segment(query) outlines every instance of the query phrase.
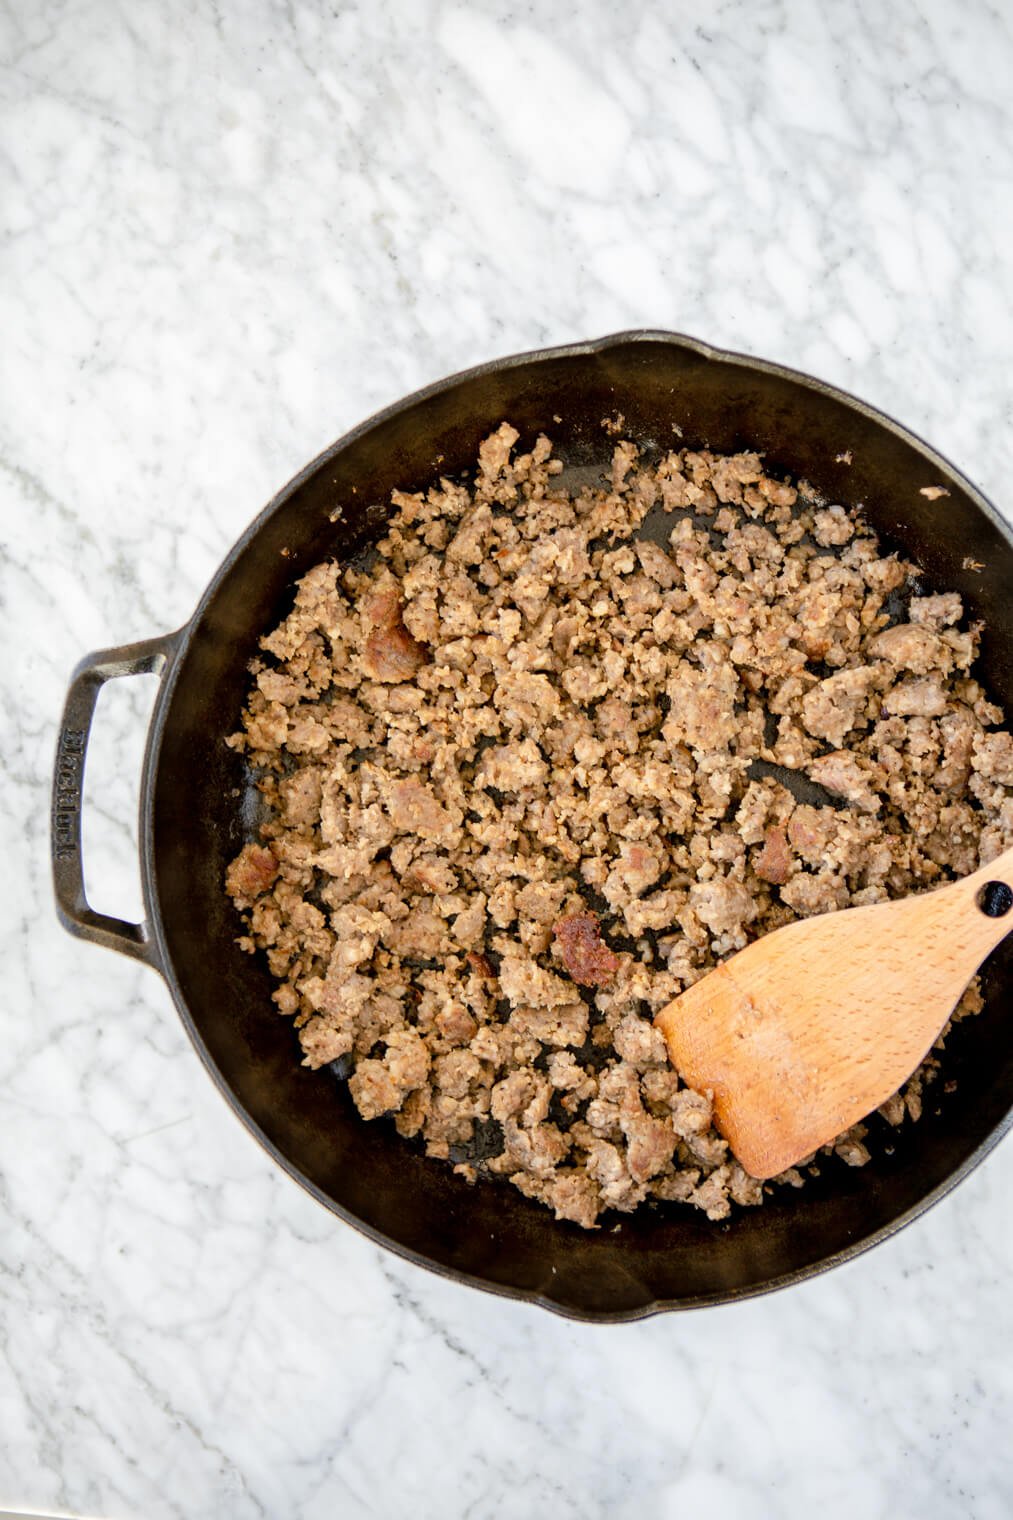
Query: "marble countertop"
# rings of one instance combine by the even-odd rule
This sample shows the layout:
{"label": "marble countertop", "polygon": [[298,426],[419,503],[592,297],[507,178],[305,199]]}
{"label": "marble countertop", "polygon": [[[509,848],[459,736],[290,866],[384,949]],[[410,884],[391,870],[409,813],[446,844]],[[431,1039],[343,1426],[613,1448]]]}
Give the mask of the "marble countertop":
{"label": "marble countertop", "polygon": [[[63,935],[52,910],[47,843],[48,788],[57,718],[72,664],[84,652],[182,624],[227,548],[273,492],[345,428],[425,382],[497,355],[639,326],[667,327],[808,370],[854,391],[928,437],[1007,510],[1013,510],[1013,33],[1008,13],[984,0],[901,0],[894,6],[734,0],[716,6],[451,3],[168,5],[15,1],[0,18],[4,160],[2,272],[2,697],[3,957],[7,972],[0,1044],[0,1506],[121,1520],[373,1517],[708,1519],[1006,1516],[1011,1512],[1013,1144],[1002,1146],[951,1197],[884,1247],[807,1285],[735,1307],[596,1329],[456,1286],[386,1255],[329,1215],[272,1165],[215,1093],[154,973]],[[87,778],[86,852],[93,903],[127,917],[140,915],[134,816],[149,680],[104,691]]]}

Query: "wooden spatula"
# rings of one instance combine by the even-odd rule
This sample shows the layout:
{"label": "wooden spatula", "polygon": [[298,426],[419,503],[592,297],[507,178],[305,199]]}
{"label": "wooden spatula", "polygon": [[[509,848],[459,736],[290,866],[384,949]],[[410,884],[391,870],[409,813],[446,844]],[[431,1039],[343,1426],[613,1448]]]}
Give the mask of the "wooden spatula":
{"label": "wooden spatula", "polygon": [[883,1103],[922,1062],[979,964],[1013,927],[1013,852],[1012,848],[965,879],[922,895],[801,920],[764,936],[720,965],[661,1011],[654,1021],[664,1034],[672,1062],[688,1085],[713,1094],[715,1122],[743,1167],[758,1179],[774,1176],[824,1145]]}

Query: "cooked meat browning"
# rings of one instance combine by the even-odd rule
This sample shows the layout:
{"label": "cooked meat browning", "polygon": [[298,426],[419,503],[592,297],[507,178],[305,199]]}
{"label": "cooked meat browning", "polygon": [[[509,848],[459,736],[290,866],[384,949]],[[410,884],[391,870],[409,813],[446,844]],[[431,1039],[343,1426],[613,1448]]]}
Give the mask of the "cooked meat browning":
{"label": "cooked meat browning", "polygon": [[[884,554],[860,516],[765,474],[759,455],[680,450],[647,463],[621,438],[602,484],[566,492],[546,437],[519,453],[517,432],[505,423],[482,444],[473,486],[443,481],[421,494],[393,493],[393,512],[370,569],[321,563],[299,582],[293,612],[263,639],[241,732],[228,741],[248,758],[268,806],[270,819],[230,866],[225,887],[246,920],[245,949],[267,953],[279,1012],[295,1019],[307,1066],[336,1063],[365,1119],[384,1116],[467,1179],[499,1175],[565,1219],[590,1228],[606,1208],[628,1211],[649,1200],[683,1201],[720,1220],[736,1205],[759,1205],[766,1189],[739,1168],[712,1124],[710,1098],[683,1087],[650,1020],[665,1003],[750,939],[800,916],[925,890],[992,858],[1013,840],[1013,742],[970,670],[978,642],[956,594],[911,595],[914,567]],[[882,1113],[892,1125],[915,1119],[945,1039]],[[861,1124],[833,1147],[850,1166],[869,1159]],[[638,536],[647,514],[664,524],[665,545]],[[973,984],[953,1017],[982,1006]],[[805,1168],[776,1181],[800,1186]]]}
{"label": "cooked meat browning", "polygon": [[553,930],[561,950],[563,964],[573,981],[582,986],[590,987],[607,985],[614,980],[620,964],[619,958],[602,942],[597,917],[594,913],[570,914],[553,925]]}

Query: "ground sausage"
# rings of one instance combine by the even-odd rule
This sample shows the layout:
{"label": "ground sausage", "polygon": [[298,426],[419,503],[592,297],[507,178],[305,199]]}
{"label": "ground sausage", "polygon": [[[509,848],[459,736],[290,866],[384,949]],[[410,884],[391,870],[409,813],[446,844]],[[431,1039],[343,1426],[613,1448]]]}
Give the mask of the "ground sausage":
{"label": "ground sausage", "polygon": [[[499,1177],[574,1227],[593,1228],[607,1209],[696,1208],[715,1221],[806,1179],[804,1169],[763,1185],[743,1173],[714,1125],[711,1096],[684,1087],[652,1018],[682,991],[749,940],[795,918],[925,890],[990,860],[1013,842],[1013,739],[969,668],[980,637],[955,592],[924,593],[914,566],[881,550],[860,511],[814,501],[805,486],[767,474],[759,454],[660,447],[647,458],[620,435],[604,477],[565,491],[549,441],[503,424],[482,442],[474,475],[392,495],[389,518],[368,558],[319,564],[298,582],[291,612],[260,641],[240,730],[228,740],[248,764],[266,820],[225,871],[225,887],[243,918],[242,947],[265,958],[279,1013],[291,1020],[307,1068],[331,1067],[365,1120],[382,1120],[466,1181]],[[914,1122],[943,1053],[931,1057],[884,1109],[891,1123]],[[832,1165],[863,1165],[874,1140],[859,1126],[838,1140]],[[954,1017],[981,1006],[974,986]]]}

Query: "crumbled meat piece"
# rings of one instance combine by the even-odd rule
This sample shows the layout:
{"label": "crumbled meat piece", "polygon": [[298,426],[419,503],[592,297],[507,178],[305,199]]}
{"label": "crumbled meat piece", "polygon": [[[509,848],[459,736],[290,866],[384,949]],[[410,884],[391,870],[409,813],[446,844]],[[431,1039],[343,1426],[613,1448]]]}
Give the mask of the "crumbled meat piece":
{"label": "crumbled meat piece", "polygon": [[845,799],[862,811],[875,812],[880,809],[880,801],[873,786],[875,774],[868,761],[847,750],[836,750],[809,762],[808,771],[809,777],[832,793]]}
{"label": "crumbled meat piece", "polygon": [[319,820],[322,785],[320,773],[317,769],[308,766],[295,772],[292,776],[283,778],[279,785],[279,797],[282,807],[282,822],[286,828],[295,829],[314,826]]}
{"label": "crumbled meat piece", "polygon": [[532,740],[526,739],[513,744],[491,749],[483,758],[476,779],[476,784],[511,793],[540,785],[546,779],[548,768]]}
{"label": "crumbled meat piece", "polygon": [[553,932],[560,946],[563,963],[572,979],[580,985],[589,987],[608,985],[614,978],[619,966],[619,959],[602,940],[597,916],[593,913],[571,914],[553,924]]}
{"label": "crumbled meat piece", "polygon": [[809,873],[800,871],[781,889],[780,900],[800,916],[812,916],[835,910],[844,906],[847,900],[847,889],[841,878],[829,872]]}
{"label": "crumbled meat piece", "polygon": [[627,1165],[630,1175],[635,1182],[642,1183],[655,1176],[670,1163],[676,1146],[676,1136],[670,1124],[643,1113],[636,1113],[622,1116],[621,1126],[627,1145]]}
{"label": "crumbled meat piece", "polygon": [[935,671],[948,672],[953,662],[945,642],[924,623],[907,623],[886,629],[871,640],[868,647],[870,656],[875,659],[883,659],[902,669],[908,670],[917,675],[925,675]]}
{"label": "crumbled meat piece", "polygon": [[582,1000],[550,1008],[519,1008],[511,1016],[508,1027],[523,1037],[534,1038],[544,1045],[555,1046],[581,1046],[586,1041],[588,1026],[588,1010]]}
{"label": "crumbled meat piece", "polygon": [[459,1049],[437,1057],[433,1065],[435,1085],[442,1093],[454,1098],[464,1098],[482,1075],[481,1061],[471,1051]]}
{"label": "crumbled meat piece", "polygon": [[763,847],[754,861],[754,870],[760,878],[774,885],[782,885],[787,881],[792,865],[792,855],[788,845],[784,827],[772,826],[765,831]]}
{"label": "crumbled meat piece", "polygon": [[864,1130],[864,1126],[856,1126],[837,1139],[833,1147],[835,1153],[851,1167],[859,1167],[867,1164],[870,1159],[870,1154],[861,1137]]}
{"label": "crumbled meat piece", "polygon": [[354,1043],[351,1030],[346,1027],[336,1026],[324,1017],[317,1016],[310,1019],[300,1030],[300,1040],[304,1053],[304,1064],[316,1068],[326,1065],[348,1054]]}
{"label": "crumbled meat piece", "polygon": [[1013,736],[1008,731],[989,734],[981,734],[974,739],[972,747],[972,766],[976,773],[1005,787],[1013,786]]}
{"label": "crumbled meat piece", "polygon": [[500,424],[499,428],[482,442],[479,449],[479,466],[483,484],[494,480],[504,472],[508,463],[511,451],[519,436],[517,430],[505,422]]}
{"label": "crumbled meat piece", "polygon": [[559,1170],[556,1175],[546,1195],[546,1201],[554,1210],[556,1219],[572,1221],[586,1229],[594,1228],[601,1208],[600,1198],[597,1186],[585,1173],[572,1170]]}
{"label": "crumbled meat piece", "polygon": [[739,683],[734,668],[728,665],[699,669],[683,661],[667,688],[666,695],[671,709],[662,730],[663,735],[670,744],[685,743],[698,750],[708,752],[727,748],[735,737],[737,730],[735,706]]}
{"label": "crumbled meat piece", "polygon": [[487,980],[492,980],[495,975],[493,968],[485,956],[475,952],[469,952],[465,958],[468,963],[478,975]]}
{"label": "crumbled meat piece", "polygon": [[278,874],[278,862],[271,849],[249,842],[230,865],[226,874],[226,890],[239,907],[249,906],[259,896],[269,890]]}
{"label": "crumbled meat piece", "polygon": [[407,1091],[422,1086],[429,1068],[429,1053],[425,1043],[416,1031],[407,1028],[393,1031],[388,1038],[384,1063],[393,1080],[400,1089]]}
{"label": "crumbled meat piece", "polygon": [[686,1141],[712,1132],[712,1103],[707,1096],[687,1088],[682,1088],[675,1092],[670,1101],[673,1127],[677,1136]]}
{"label": "crumbled meat piece", "polygon": [[710,1172],[703,1182],[693,1190],[690,1200],[695,1206],[703,1210],[709,1220],[718,1221],[727,1218],[731,1211],[729,1192],[731,1168],[724,1164],[720,1164]]}
{"label": "crumbled meat piece", "polygon": [[535,1075],[532,1071],[520,1068],[513,1071],[492,1088],[490,1110],[493,1117],[501,1123],[523,1110],[533,1099],[536,1089]]}
{"label": "crumbled meat piece", "polygon": [[372,1119],[396,1109],[404,1096],[382,1061],[374,1059],[366,1059],[359,1062],[349,1081],[349,1088],[356,1106],[364,1119]]}
{"label": "crumbled meat piece", "polygon": [[588,1076],[572,1052],[568,1050],[555,1051],[550,1057],[548,1064],[548,1074],[552,1086],[564,1092],[575,1092],[581,1097],[589,1096],[593,1093],[595,1085],[594,1079]]}
{"label": "crumbled meat piece", "polygon": [[838,547],[850,541],[854,535],[855,526],[846,509],[838,504],[814,513],[813,535],[817,543],[824,547]]}
{"label": "crumbled meat piece", "polygon": [[809,733],[828,742],[835,748],[839,748],[849,732],[858,722],[865,723],[864,711],[867,697],[876,676],[875,667],[860,667],[842,671],[817,684],[803,699],[801,705],[803,725]]}
{"label": "crumbled meat piece", "polygon": [[727,878],[716,878],[709,881],[696,884],[690,888],[689,899],[696,916],[715,936],[738,931],[756,917],[758,906],[749,890],[743,883]]}
{"label": "crumbled meat piece", "polygon": [[548,926],[558,914],[563,899],[569,890],[566,880],[561,882],[531,882],[517,894],[516,903],[518,912],[537,923]]}
{"label": "crumbled meat piece", "polygon": [[474,1017],[461,1002],[449,1002],[435,1015],[434,1022],[435,1028],[444,1040],[456,1044],[468,1044],[478,1032],[478,1025]]}
{"label": "crumbled meat piece", "polygon": [[389,928],[390,920],[385,914],[371,911],[355,904],[346,904],[336,909],[331,916],[331,927],[336,937],[331,963],[335,968],[356,967],[370,959],[384,930]]}
{"label": "crumbled meat piece", "polygon": [[[227,741],[250,765],[267,821],[226,870],[226,890],[244,919],[240,946],[265,955],[278,1011],[292,1021],[307,1068],[336,1068],[364,1119],[387,1117],[398,1133],[468,1181],[496,1176],[576,1228],[593,1229],[605,1210],[629,1211],[649,1201],[725,1219],[733,1208],[762,1205],[766,1188],[744,1172],[715,1128],[711,1096],[682,1086],[652,1016],[742,943],[795,918],[927,889],[992,859],[1013,842],[1013,740],[970,669],[980,638],[956,592],[921,593],[913,564],[882,553],[860,509],[814,501],[810,488],[770,477],[759,454],[675,448],[650,463],[619,435],[605,480],[564,491],[548,437],[527,442],[505,421],[482,444],[472,484],[441,479],[419,493],[392,492],[390,516],[368,560],[318,565],[297,583],[292,612],[260,641],[240,731]],[[936,1054],[881,1109],[889,1123],[915,1122]],[[858,1125],[824,1150],[836,1166],[865,1164],[871,1137]],[[638,534],[653,507],[672,514],[665,547]],[[973,982],[952,1020],[977,1013],[983,998]],[[771,1186],[803,1187],[809,1168],[791,1168]],[[835,802],[816,806],[811,781]]]}
{"label": "crumbled meat piece", "polygon": [[807,865],[821,865],[827,858],[830,847],[838,833],[839,826],[836,813],[826,808],[817,808],[802,804],[794,811],[787,826],[787,836],[791,846]]}
{"label": "crumbled meat piece", "polygon": [[963,603],[959,593],[953,592],[919,597],[912,597],[909,606],[909,618],[912,623],[922,623],[937,627],[948,625],[958,622],[963,614]]}
{"label": "crumbled meat piece", "polygon": [[362,667],[366,676],[382,682],[397,683],[410,680],[427,661],[426,649],[415,640],[404,625],[401,604],[398,593],[394,591],[373,598],[366,609],[366,618],[373,626],[367,636],[363,654]]}
{"label": "crumbled meat piece", "polygon": [[907,1112],[902,1095],[898,1092],[894,1094],[878,1109],[878,1113],[889,1123],[894,1126],[900,1125],[906,1116]]}
{"label": "crumbled meat piece", "polygon": [[640,1017],[634,1013],[627,1013],[619,1022],[613,1034],[613,1041],[617,1052],[622,1060],[638,1068],[664,1065],[667,1059],[664,1037],[653,1023]]}
{"label": "crumbled meat piece", "polygon": [[512,953],[503,955],[499,970],[499,983],[504,996],[515,1006],[528,1005],[537,1008],[551,1008],[572,1001],[572,993],[560,977],[538,965],[534,960]]}
{"label": "crumbled meat piece", "polygon": [[567,1157],[568,1141],[556,1126],[546,1123],[523,1127],[509,1120],[504,1127],[506,1154],[509,1161],[521,1168],[527,1177],[538,1178],[552,1178],[556,1168]]}
{"label": "crumbled meat piece", "polygon": [[630,898],[640,896],[659,879],[662,873],[662,865],[656,852],[637,842],[628,843],[624,841],[620,848],[619,857],[609,874],[605,895],[614,905],[621,905]]}
{"label": "crumbled meat piece", "polygon": [[427,840],[443,840],[454,831],[454,820],[424,783],[413,780],[395,782],[390,788],[386,803],[389,818],[399,832],[418,835]]}
{"label": "crumbled meat piece", "polygon": [[889,716],[921,716],[933,718],[942,716],[947,710],[948,701],[944,683],[937,674],[909,678],[900,682],[887,693],[883,702],[883,712]]}

